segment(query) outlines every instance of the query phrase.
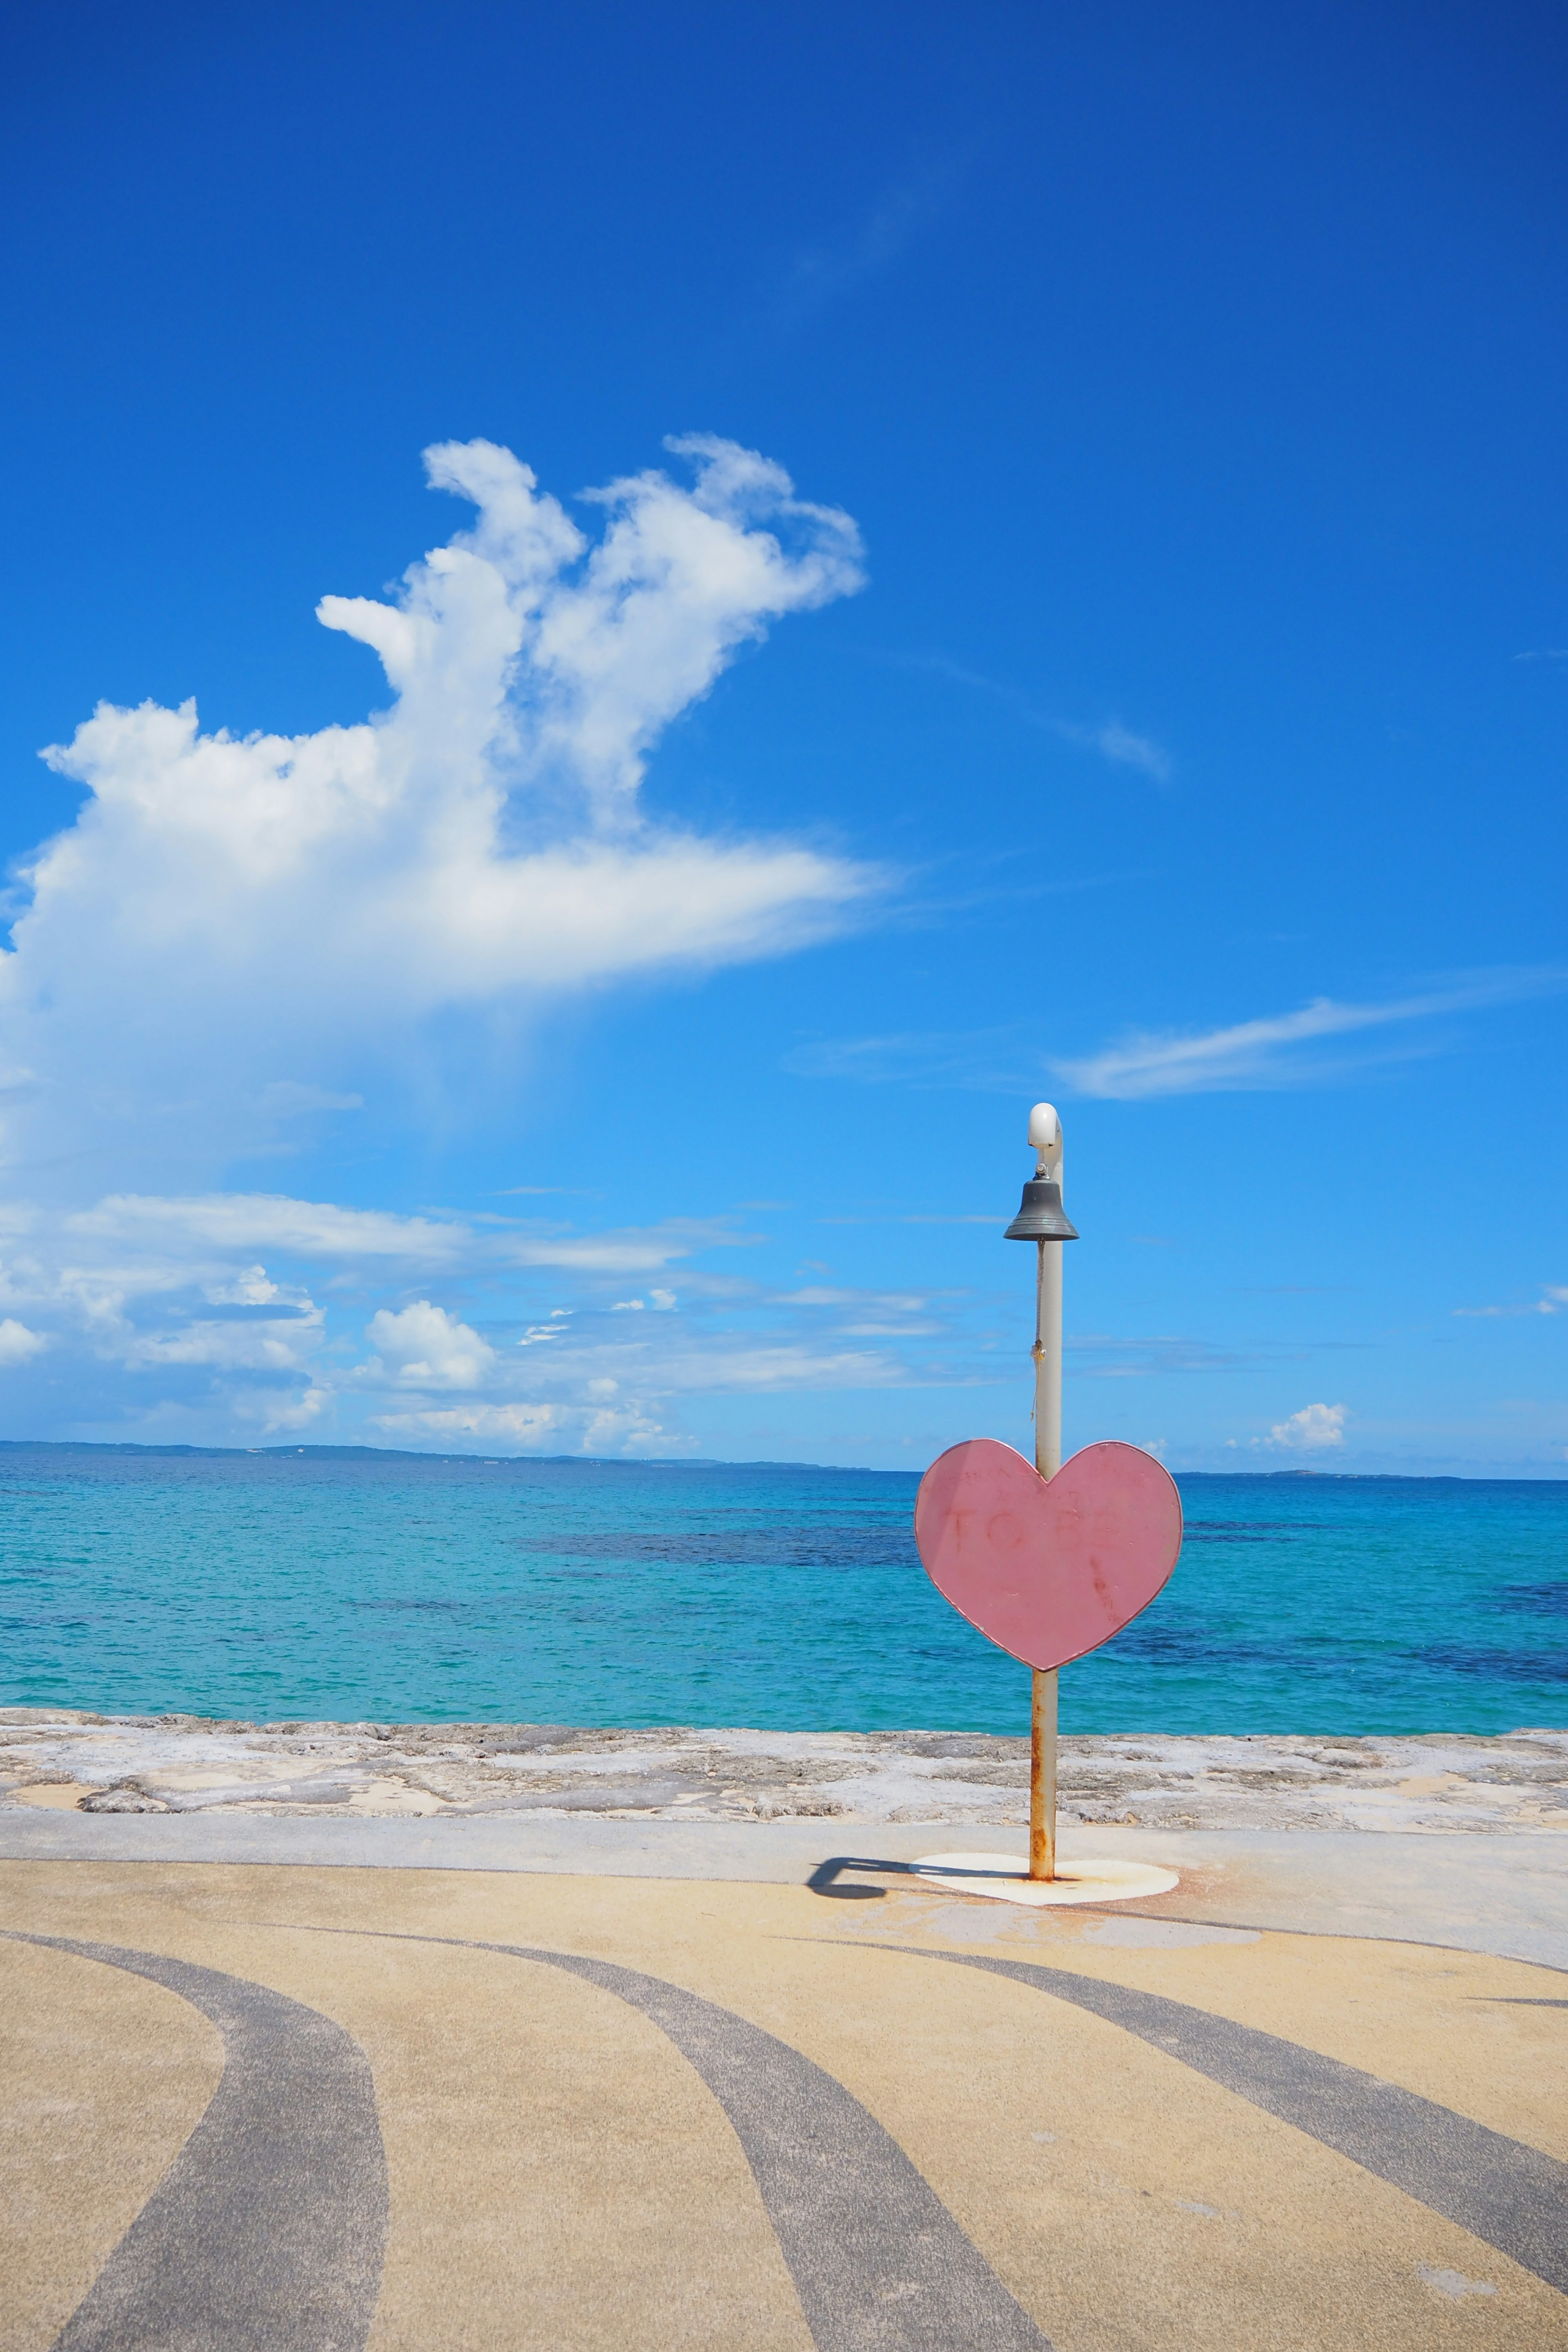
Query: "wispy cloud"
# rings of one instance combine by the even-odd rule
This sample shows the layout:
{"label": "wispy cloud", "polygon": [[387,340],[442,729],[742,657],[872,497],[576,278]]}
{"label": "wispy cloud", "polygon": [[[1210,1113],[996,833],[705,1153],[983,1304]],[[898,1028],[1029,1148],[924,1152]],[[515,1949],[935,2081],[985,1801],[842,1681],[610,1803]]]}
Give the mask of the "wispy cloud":
{"label": "wispy cloud", "polygon": [[1011,1091],[1017,1086],[1022,1055],[1016,1028],[962,1032],[912,1032],[805,1042],[784,1056],[781,1066],[793,1075],[809,1077],[845,1078],[873,1085],[898,1084],[920,1087],[954,1087],[983,1091]]}
{"label": "wispy cloud", "polygon": [[589,1188],[538,1185],[519,1185],[498,1189],[489,1196],[494,1198],[550,1197],[603,1198],[602,1192]]}
{"label": "wispy cloud", "polygon": [[1089,723],[1068,719],[1043,709],[1021,688],[991,678],[940,654],[910,657],[910,664],[1005,703],[1023,723],[1078,747],[1093,751],[1112,764],[1130,767],[1163,785],[1173,778],[1175,764],[1170,752],[1150,735],[1134,731],[1114,718]]}
{"label": "wispy cloud", "polygon": [[1568,664],[1568,648],[1538,648],[1521,652],[1512,657],[1516,662],[1526,663]]}
{"label": "wispy cloud", "polygon": [[650,1227],[624,1229],[591,1235],[539,1236],[523,1234],[506,1236],[499,1244],[496,1256],[509,1264],[527,1267],[555,1267],[585,1273],[625,1276],[656,1273],[704,1250],[756,1246],[761,1237],[735,1231],[729,1221],[670,1219]]}
{"label": "wispy cloud", "polygon": [[[1568,985],[1568,972],[1555,968],[1489,971],[1467,975],[1427,992],[1375,1003],[1340,1003],[1324,996],[1292,1013],[1247,1021],[1201,1033],[1139,1032],[1089,1057],[1054,1060],[1052,1070],[1082,1095],[1110,1099],[1136,1099],[1191,1093],[1262,1090],[1319,1085],[1341,1076],[1354,1065],[1352,1057],[1314,1052],[1324,1041],[1411,1026],[1447,1015],[1557,992]],[[1405,1052],[1436,1051],[1435,1045],[1412,1043]]]}
{"label": "wispy cloud", "polygon": [[[1137,1031],[1094,1055],[1077,1056],[1044,1056],[1017,1025],[965,1031],[919,1031],[804,1041],[783,1057],[781,1067],[795,1076],[909,1088],[1016,1094],[1044,1086],[1047,1074],[1079,1095],[1108,1099],[1136,1099],[1194,1093],[1271,1090],[1324,1085],[1376,1064],[1444,1050],[1443,1036],[1413,1033],[1442,1017],[1556,993],[1568,988],[1568,970],[1533,967],[1462,974],[1419,993],[1377,1003],[1347,1003],[1321,996],[1296,1011],[1197,1032]],[[1330,1040],[1367,1038],[1361,1050],[1323,1051]],[[1379,1032],[1410,1032],[1399,1042],[1375,1042]]]}
{"label": "wispy cloud", "polygon": [[896,264],[946,209],[962,177],[962,165],[950,160],[885,189],[866,210],[837,234],[795,250],[773,305],[773,320],[781,330],[795,327]]}
{"label": "wispy cloud", "polygon": [[601,1275],[650,1274],[707,1249],[751,1246],[759,1237],[738,1231],[729,1219],[669,1219],[647,1227],[610,1229],[592,1234],[501,1220],[400,1214],[293,1199],[284,1194],[212,1193],[197,1196],[110,1196],[91,1209],[40,1221],[43,1231],[56,1230],[64,1246],[80,1252],[85,1244],[156,1263],[161,1252],[178,1262],[200,1261],[205,1254],[282,1253],[316,1266],[340,1267],[381,1263],[404,1275],[489,1268],[558,1268]]}
{"label": "wispy cloud", "polygon": [[1237,1369],[1257,1359],[1199,1339],[1181,1335],[1122,1336],[1092,1333],[1067,1335],[1064,1345],[1080,1376],[1105,1379],[1143,1378],[1161,1374],[1224,1371]]}
{"label": "wispy cloud", "polygon": [[409,1273],[458,1265],[474,1246],[475,1237],[466,1222],[297,1200],[279,1194],[216,1192],[195,1196],[110,1195],[91,1209],[67,1213],[57,1221],[42,1211],[31,1221],[41,1240],[56,1232],[67,1250],[150,1266],[163,1262],[198,1265],[234,1254],[279,1253],[328,1265],[384,1261]]}
{"label": "wispy cloud", "polygon": [[826,1215],[814,1221],[819,1225],[835,1226],[872,1225],[884,1227],[889,1225],[938,1226],[994,1226],[996,1221],[996,1212],[953,1213],[908,1213],[890,1210],[884,1213]]}
{"label": "wispy cloud", "polygon": [[1468,1318],[1511,1318],[1529,1315],[1552,1316],[1568,1311],[1568,1286],[1545,1285],[1539,1298],[1527,1302],[1458,1308],[1451,1310],[1455,1316]]}
{"label": "wispy cloud", "polygon": [[1151,737],[1136,733],[1114,719],[1096,725],[1081,725],[1062,721],[1055,722],[1054,730],[1067,740],[1095,751],[1112,764],[1132,767],[1162,784],[1169,782],[1174,770],[1171,755]]}

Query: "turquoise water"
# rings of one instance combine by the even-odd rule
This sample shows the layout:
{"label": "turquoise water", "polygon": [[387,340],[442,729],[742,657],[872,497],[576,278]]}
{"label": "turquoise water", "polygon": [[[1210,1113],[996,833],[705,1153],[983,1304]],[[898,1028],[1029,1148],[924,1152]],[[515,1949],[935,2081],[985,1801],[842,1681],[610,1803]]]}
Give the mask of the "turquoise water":
{"label": "turquoise water", "polygon": [[[321,1450],[256,1454],[0,1446],[0,1701],[131,1713],[191,1712],[216,1717],[783,1727],[1027,1729],[1027,1676],[942,1602],[921,1571],[910,1531],[916,1476],[784,1465],[677,1465],[475,1460]],[[1183,1475],[1187,1543],[1167,1591],[1110,1645],[1062,1673],[1062,1724],[1073,1731],[1492,1732],[1568,1722],[1568,1483]]]}

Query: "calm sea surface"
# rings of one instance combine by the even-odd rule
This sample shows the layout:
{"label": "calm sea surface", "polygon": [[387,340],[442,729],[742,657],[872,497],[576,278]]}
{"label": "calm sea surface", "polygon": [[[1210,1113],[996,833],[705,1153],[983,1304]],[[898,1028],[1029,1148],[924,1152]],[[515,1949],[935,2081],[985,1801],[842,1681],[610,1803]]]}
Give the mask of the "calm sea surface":
{"label": "calm sea surface", "polygon": [[[0,1445],[0,1702],[134,1713],[184,1712],[245,1717],[1026,1731],[1028,1675],[960,1619],[927,1583],[911,1542],[915,1475],[773,1465],[704,1466],[500,1461],[353,1453],[190,1454]],[[1491,1731],[1568,1722],[1568,1483],[1183,1475],[1186,1547],[1166,1593],[1104,1650],[1062,1673],[1062,1724],[1077,1731]]]}

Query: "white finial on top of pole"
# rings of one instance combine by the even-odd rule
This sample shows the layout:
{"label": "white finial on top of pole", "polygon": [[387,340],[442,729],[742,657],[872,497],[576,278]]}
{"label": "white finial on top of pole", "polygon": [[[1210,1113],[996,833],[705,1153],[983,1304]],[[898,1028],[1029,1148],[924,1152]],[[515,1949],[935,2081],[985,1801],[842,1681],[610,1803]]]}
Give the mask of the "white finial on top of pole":
{"label": "white finial on top of pole", "polygon": [[1035,1105],[1029,1114],[1027,1141],[1037,1152],[1037,1177],[1058,1179],[1063,1148],[1061,1121],[1054,1105],[1044,1102]]}

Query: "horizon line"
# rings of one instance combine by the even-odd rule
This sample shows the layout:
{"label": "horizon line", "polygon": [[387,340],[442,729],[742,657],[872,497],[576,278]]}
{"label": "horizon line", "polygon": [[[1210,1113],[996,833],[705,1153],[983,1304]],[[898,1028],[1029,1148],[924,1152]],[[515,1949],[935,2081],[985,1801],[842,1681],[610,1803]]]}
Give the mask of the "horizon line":
{"label": "horizon line", "polygon": [[[160,1458],[289,1459],[369,1458],[498,1466],[533,1465],[662,1469],[769,1468],[918,1478],[925,1474],[913,1468],[824,1463],[769,1457],[638,1456],[574,1454],[489,1454],[383,1447],[361,1444],[283,1445],[258,1447],[207,1445],[179,1442],[0,1439],[0,1453],[30,1449],[98,1453]],[[1540,1471],[1505,1475],[1494,1472],[1359,1472],[1300,1465],[1268,1470],[1171,1470],[1173,1478],[1310,1479],[1363,1483],[1450,1483],[1535,1484],[1568,1483],[1568,1472]]]}

